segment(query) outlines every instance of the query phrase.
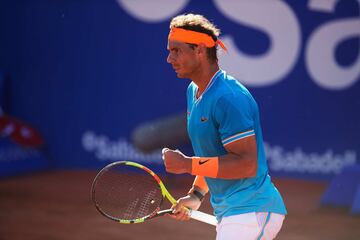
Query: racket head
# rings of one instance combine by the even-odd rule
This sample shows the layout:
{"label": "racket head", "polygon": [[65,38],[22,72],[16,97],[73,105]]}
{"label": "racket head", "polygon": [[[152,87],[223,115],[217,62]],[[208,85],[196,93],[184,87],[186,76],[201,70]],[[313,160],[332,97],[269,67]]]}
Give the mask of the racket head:
{"label": "racket head", "polygon": [[139,223],[157,216],[165,214],[167,212],[159,212],[164,200],[169,194],[159,177],[149,169],[142,165],[134,162],[126,161],[118,161],[110,164],[104,167],[96,176],[92,184],[91,193],[91,198],[97,210],[104,216],[110,219],[124,224]]}

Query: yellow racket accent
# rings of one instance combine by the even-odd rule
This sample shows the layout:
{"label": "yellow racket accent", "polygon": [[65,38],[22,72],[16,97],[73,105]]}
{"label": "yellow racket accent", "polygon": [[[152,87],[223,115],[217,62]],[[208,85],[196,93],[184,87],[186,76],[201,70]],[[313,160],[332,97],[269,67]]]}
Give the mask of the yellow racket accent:
{"label": "yellow racket accent", "polygon": [[161,190],[163,194],[163,196],[165,196],[172,204],[176,204],[177,202],[175,198],[171,195],[165,187],[163,183],[160,181],[159,185],[160,185]]}
{"label": "yellow racket accent", "polygon": [[144,170],[154,177],[157,182],[159,185],[162,193],[164,197],[166,197],[172,204],[176,204],[176,199],[170,194],[161,180],[153,171],[146,167],[140,164],[134,162],[128,161],[127,162],[126,160],[125,165],[128,165],[140,168]]}

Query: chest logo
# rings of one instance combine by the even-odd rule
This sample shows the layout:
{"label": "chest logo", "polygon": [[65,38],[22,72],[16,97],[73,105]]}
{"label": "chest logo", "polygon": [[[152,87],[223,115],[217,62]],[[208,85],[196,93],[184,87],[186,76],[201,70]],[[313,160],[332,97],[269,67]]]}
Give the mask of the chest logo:
{"label": "chest logo", "polygon": [[200,120],[201,122],[205,122],[209,119],[205,117],[201,117]]}

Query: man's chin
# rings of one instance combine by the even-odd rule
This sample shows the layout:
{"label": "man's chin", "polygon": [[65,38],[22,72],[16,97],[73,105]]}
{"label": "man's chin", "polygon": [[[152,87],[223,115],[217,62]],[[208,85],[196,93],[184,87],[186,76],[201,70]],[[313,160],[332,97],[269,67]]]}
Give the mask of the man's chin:
{"label": "man's chin", "polygon": [[187,78],[187,76],[185,74],[179,73],[178,72],[176,73],[178,78]]}

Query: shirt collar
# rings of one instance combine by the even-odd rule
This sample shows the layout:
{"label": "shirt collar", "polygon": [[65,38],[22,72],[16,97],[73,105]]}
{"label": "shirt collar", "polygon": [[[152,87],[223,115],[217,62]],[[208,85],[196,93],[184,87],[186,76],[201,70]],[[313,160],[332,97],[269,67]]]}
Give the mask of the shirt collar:
{"label": "shirt collar", "polygon": [[215,79],[219,76],[222,71],[222,69],[219,69],[213,76],[210,80],[204,91],[199,97],[200,98],[196,98],[196,94],[198,90],[198,88],[196,85],[194,97],[196,101],[197,101],[201,100],[202,96],[209,90],[215,81]]}

